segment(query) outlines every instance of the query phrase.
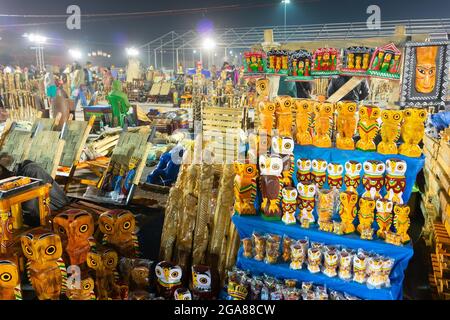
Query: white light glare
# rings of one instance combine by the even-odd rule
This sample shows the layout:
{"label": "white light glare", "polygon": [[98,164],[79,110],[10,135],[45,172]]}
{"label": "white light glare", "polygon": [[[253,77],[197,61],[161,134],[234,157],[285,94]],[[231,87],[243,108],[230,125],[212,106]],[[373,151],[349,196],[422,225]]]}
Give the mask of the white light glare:
{"label": "white light glare", "polygon": [[132,48],[127,48],[126,51],[127,55],[133,57],[134,57],[139,55],[139,51],[135,48],[131,47]]}
{"label": "white light glare", "polygon": [[280,3],[285,4],[290,4],[290,0],[282,0],[282,2]]}
{"label": "white light glare", "polygon": [[71,57],[75,59],[80,59],[82,58],[82,54],[80,50],[76,49],[69,49],[69,51],[68,51]]}
{"label": "white light glare", "polygon": [[211,38],[205,38],[203,41],[203,45],[204,49],[209,50],[214,49],[216,45],[215,41]]}
{"label": "white light glare", "polygon": [[27,38],[31,42],[39,44],[43,44],[46,43],[47,39],[47,37],[41,35],[33,34],[34,33],[30,34],[25,33],[23,36]]}

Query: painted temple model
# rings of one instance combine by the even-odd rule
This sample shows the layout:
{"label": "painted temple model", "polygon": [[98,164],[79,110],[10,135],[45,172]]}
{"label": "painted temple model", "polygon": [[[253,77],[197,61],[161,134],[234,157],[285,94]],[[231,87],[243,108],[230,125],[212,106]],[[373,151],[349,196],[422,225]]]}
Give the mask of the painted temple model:
{"label": "painted temple model", "polygon": [[246,74],[265,73],[266,69],[266,54],[263,52],[255,51],[257,52],[245,52],[244,55],[244,61],[243,59],[244,67],[244,73]]}
{"label": "painted temple model", "polygon": [[373,54],[374,50],[373,48],[366,47],[352,46],[344,50],[343,57],[343,61],[341,70],[341,74],[350,75],[362,75],[366,74],[368,69],[370,65],[370,61]]}
{"label": "painted temple model", "polygon": [[289,66],[288,63],[289,59],[289,55],[288,51],[282,50],[271,50],[267,52],[267,73],[274,74],[287,75],[289,70]]}
{"label": "painted temple model", "polygon": [[338,68],[340,56],[338,49],[334,48],[319,48],[314,52],[313,57],[313,63],[312,72],[311,72],[313,76],[326,76],[335,75],[339,74],[339,68]]}
{"label": "painted temple model", "polygon": [[370,66],[367,72],[369,75],[382,78],[393,79],[400,79],[401,51],[392,43],[376,49],[374,53],[370,62]]}
{"label": "painted temple model", "polygon": [[289,55],[289,75],[288,80],[312,80],[313,78],[311,75],[312,56],[311,53],[305,50],[297,50],[295,51],[291,51]]}

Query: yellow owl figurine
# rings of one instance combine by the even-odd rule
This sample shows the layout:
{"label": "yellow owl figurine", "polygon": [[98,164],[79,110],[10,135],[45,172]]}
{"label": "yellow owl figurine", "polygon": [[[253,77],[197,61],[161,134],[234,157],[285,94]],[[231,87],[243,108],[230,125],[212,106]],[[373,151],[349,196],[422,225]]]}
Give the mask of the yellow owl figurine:
{"label": "yellow owl figurine", "polygon": [[381,114],[382,124],[380,132],[382,140],[378,145],[377,149],[378,153],[387,155],[392,154],[398,154],[397,142],[400,137],[400,132],[401,124],[403,117],[402,111],[398,110],[384,110]]}
{"label": "yellow owl figurine", "polygon": [[399,148],[399,154],[410,157],[421,157],[422,151],[419,145],[424,135],[425,125],[424,125],[427,119],[427,111],[423,109],[409,108],[404,110],[403,115],[404,121],[401,130],[401,135],[403,143]]}
{"label": "yellow owl figurine", "polygon": [[358,201],[358,195],[359,194],[347,191],[343,191],[345,192],[340,193],[339,199],[340,199],[339,211],[339,215],[341,219],[343,228],[343,233],[348,234],[352,233],[356,230],[353,222],[356,216],[356,205]]}
{"label": "yellow owl figurine", "polygon": [[0,258],[0,300],[22,300],[21,281],[20,273],[18,265],[13,261],[7,258]]}
{"label": "yellow owl figurine", "polygon": [[234,184],[235,203],[234,207],[236,212],[241,215],[255,215],[256,211],[254,206],[254,202],[256,194],[258,172],[256,164],[244,163],[235,162],[235,166],[234,164],[236,174]]}
{"label": "yellow owl figurine", "polygon": [[296,140],[298,144],[303,145],[312,145],[312,128],[314,109],[316,102],[312,100],[306,99],[305,99],[295,101],[296,111]]}
{"label": "yellow owl figurine", "polygon": [[292,130],[293,120],[292,109],[294,105],[294,101],[292,97],[288,96],[277,96],[275,105],[276,109],[276,127],[278,131],[278,135],[286,137],[292,137]]}
{"label": "yellow owl figurine", "polygon": [[373,227],[372,226],[372,225],[374,221],[375,213],[375,208],[376,204],[374,200],[368,197],[362,197],[359,201],[359,208],[358,217],[359,223],[357,227],[357,229],[358,233],[363,234],[363,231]]}
{"label": "yellow owl figurine", "polygon": [[409,216],[410,212],[410,207],[406,205],[402,205],[398,204],[394,206],[394,225],[396,232],[400,237],[402,243],[406,243],[410,241],[410,236],[409,238],[408,232],[410,225],[410,220]]}
{"label": "yellow owl figurine", "polygon": [[391,201],[384,199],[376,200],[376,221],[379,228],[377,232],[377,237],[384,239],[386,238],[386,233],[390,231],[393,219],[392,216],[393,204]]}
{"label": "yellow owl figurine", "polygon": [[337,103],[337,114],[336,123],[337,127],[336,146],[338,149],[347,150],[355,150],[355,144],[353,139],[356,129],[356,119],[357,103],[350,101],[341,101]]}
{"label": "yellow owl figurine", "polygon": [[361,106],[359,110],[358,132],[361,139],[356,143],[356,149],[363,151],[376,151],[376,145],[374,140],[378,134],[379,130],[379,125],[378,121],[380,117],[380,108],[376,106]]}
{"label": "yellow owl figurine", "polygon": [[258,79],[256,82],[256,90],[257,98],[256,96],[257,104],[261,102],[265,102],[268,100],[269,96],[269,79]]}
{"label": "yellow owl figurine", "polygon": [[318,103],[315,105],[314,116],[314,128],[313,145],[317,147],[324,148],[330,148],[332,145],[331,137],[333,125],[334,103],[324,102],[322,103]]}
{"label": "yellow owl figurine", "polygon": [[272,132],[274,127],[275,117],[275,104],[271,102],[260,102],[259,105],[259,129],[258,131],[259,135],[263,134],[270,138],[272,136]]}

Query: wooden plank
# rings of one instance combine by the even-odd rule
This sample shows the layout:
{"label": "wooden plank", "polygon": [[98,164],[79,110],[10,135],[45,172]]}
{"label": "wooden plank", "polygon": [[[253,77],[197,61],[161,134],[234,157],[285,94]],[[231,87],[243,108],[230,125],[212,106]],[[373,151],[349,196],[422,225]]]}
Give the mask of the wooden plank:
{"label": "wooden plank", "polygon": [[353,77],[348,81],[341,87],[331,96],[327,99],[328,102],[335,103],[339,101],[344,97],[363,81],[364,78],[360,77]]}

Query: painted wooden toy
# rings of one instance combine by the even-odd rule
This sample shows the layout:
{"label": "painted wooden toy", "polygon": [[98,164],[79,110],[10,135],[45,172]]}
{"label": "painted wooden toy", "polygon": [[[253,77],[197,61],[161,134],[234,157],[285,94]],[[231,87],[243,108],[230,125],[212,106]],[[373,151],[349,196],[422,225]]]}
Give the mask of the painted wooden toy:
{"label": "painted wooden toy", "polygon": [[393,209],[393,204],[391,201],[384,199],[380,199],[376,201],[376,221],[378,225],[378,229],[377,234],[378,237],[384,239],[386,238],[386,232],[390,231],[393,219],[392,213]]}
{"label": "painted wooden toy", "polygon": [[324,102],[322,103],[318,103],[315,105],[314,116],[314,126],[313,145],[317,147],[324,148],[332,148],[332,143],[331,138],[333,125],[334,103]]}
{"label": "painted wooden toy", "polygon": [[114,250],[107,248],[96,249],[96,252],[90,251],[87,256],[87,266],[95,271],[95,284],[96,296],[98,300],[114,300],[121,299],[121,288],[116,282],[116,268],[118,264],[118,255]]}
{"label": "painted wooden toy", "polygon": [[288,62],[289,61],[288,52],[284,50],[278,50],[274,49],[267,52],[267,73],[270,73],[287,75],[289,71],[289,67]]}
{"label": "painted wooden toy", "polygon": [[361,284],[365,283],[367,279],[367,267],[368,259],[364,253],[360,252],[359,252],[353,256],[353,281],[354,281]]}
{"label": "painted wooden toy", "polygon": [[282,250],[282,258],[284,262],[289,262],[291,259],[291,247],[293,243],[294,240],[287,236],[285,236],[283,237]]}
{"label": "painted wooden toy", "polygon": [[314,110],[316,103],[314,100],[307,99],[295,100],[296,112],[296,142],[301,145],[312,145],[312,128],[313,122]]}
{"label": "painted wooden toy", "polygon": [[299,196],[299,214],[298,218],[300,222],[307,221],[308,225],[315,222],[315,218],[313,214],[313,211],[315,207],[315,196],[317,188],[314,184],[310,183],[302,184],[304,183],[298,183],[297,188]]}
{"label": "painted wooden toy", "polygon": [[253,246],[252,239],[250,238],[245,238],[241,240],[242,244],[243,251],[243,255],[244,257],[249,259],[253,257]]}
{"label": "painted wooden toy", "polygon": [[322,258],[322,253],[320,249],[318,248],[310,248],[308,249],[307,262],[307,268],[309,272],[314,273],[319,273],[320,271],[321,262]]}
{"label": "painted wooden toy", "polygon": [[403,204],[403,193],[406,187],[406,178],[407,164],[404,160],[398,159],[388,159],[386,162],[386,166],[385,187],[387,192],[384,198],[398,204]]}
{"label": "painted wooden toy", "polygon": [[258,112],[259,120],[259,125],[258,134],[267,136],[270,139],[272,136],[275,123],[275,112],[276,108],[274,103],[265,101],[267,102],[260,102],[259,105],[259,114]]}
{"label": "painted wooden toy", "polygon": [[322,188],[326,181],[326,172],[328,163],[325,160],[321,159],[316,159],[312,160],[312,174],[311,172],[312,182],[313,182],[319,187],[317,188]]}
{"label": "painted wooden toy", "polygon": [[398,204],[394,206],[394,225],[396,232],[400,237],[402,243],[406,243],[410,241],[410,236],[409,238],[408,232],[410,225],[410,220],[409,216],[410,212],[410,207],[406,205]]}
{"label": "painted wooden toy", "polygon": [[18,265],[13,261],[9,259],[5,258],[0,258],[0,300],[22,300],[22,296],[21,283],[20,273]]}
{"label": "painted wooden toy", "polygon": [[157,264],[155,269],[155,273],[157,278],[157,288],[158,294],[166,299],[171,299],[174,295],[175,290],[182,287],[182,279],[183,273],[181,267],[170,262],[162,261]]}
{"label": "painted wooden toy", "polygon": [[298,194],[297,190],[293,187],[286,187],[282,189],[282,197],[283,195],[282,204],[282,208],[283,214],[282,221],[287,225],[295,224],[296,222],[295,214],[297,209],[297,198]]}
{"label": "painted wooden toy", "polygon": [[294,140],[289,137],[281,137],[277,136],[272,138],[272,153],[277,154],[281,157],[283,162],[282,181],[283,186],[293,186],[292,178],[294,171],[295,166],[294,155]]}
{"label": "painted wooden toy", "polygon": [[403,115],[404,121],[401,130],[401,135],[403,142],[399,148],[399,154],[401,154],[410,157],[420,157],[422,153],[422,150],[419,146],[419,144],[422,140],[424,135],[425,128],[424,124],[427,119],[427,111],[423,109],[409,108],[404,110]]}
{"label": "painted wooden toy", "polygon": [[307,80],[312,79],[311,75],[312,57],[311,53],[305,50],[298,50],[290,52],[289,57],[289,76],[293,77],[299,80]]}
{"label": "painted wooden toy", "polygon": [[361,180],[361,178],[362,164],[356,161],[350,160],[345,163],[345,172],[344,181],[346,188],[347,191],[356,192],[360,184]]}
{"label": "painted wooden toy", "polygon": [[150,284],[150,278],[152,263],[152,261],[145,259],[121,258],[119,264],[119,268],[120,274],[124,284],[128,286],[129,290],[128,300],[149,300],[148,291]]}
{"label": "painted wooden toy", "polygon": [[338,275],[340,279],[345,280],[350,280],[352,276],[352,270],[351,266],[352,266],[353,255],[348,251],[344,249],[340,251],[339,260],[339,268]]}
{"label": "painted wooden toy", "polygon": [[339,101],[336,106],[337,112],[336,124],[337,128],[336,143],[336,148],[344,150],[355,150],[355,144],[353,138],[356,130],[357,120],[356,121],[357,104],[352,101]]}
{"label": "painted wooden toy", "polygon": [[254,215],[256,214],[254,201],[256,196],[258,172],[256,164],[235,162],[235,172],[236,174],[234,182],[234,188],[235,202],[234,207],[236,212],[241,215]]}
{"label": "painted wooden toy", "polygon": [[314,52],[313,57],[313,62],[312,75],[319,76],[327,76],[337,74],[339,73],[338,67],[340,58],[339,50],[332,48],[319,48]]}
{"label": "painted wooden toy", "polygon": [[390,79],[399,79],[400,75],[401,51],[392,43],[378,48],[374,52],[371,59],[369,68],[367,72],[370,75],[377,77],[385,78]]}
{"label": "painted wooden toy", "polygon": [[193,265],[191,268],[192,277],[191,282],[191,290],[194,300],[210,300],[213,298],[212,287],[213,283],[212,282],[212,275],[211,270],[209,266],[201,265]]}
{"label": "painted wooden toy", "polygon": [[277,96],[275,103],[276,113],[275,111],[276,117],[276,128],[278,131],[278,135],[286,137],[292,137],[292,130],[293,120],[292,109],[294,106],[294,101],[292,97],[288,96]]}
{"label": "painted wooden toy", "polygon": [[336,189],[338,190],[342,188],[343,182],[343,178],[344,166],[338,163],[329,163],[327,167],[327,171],[328,183],[330,189]]}
{"label": "painted wooden toy", "polygon": [[368,267],[367,265],[368,271],[367,286],[370,288],[381,288],[385,281],[382,271],[383,262],[382,262],[381,258],[375,257],[371,258],[369,258],[368,263]]}
{"label": "painted wooden toy", "polygon": [[345,191],[340,193],[339,199],[340,199],[339,211],[339,215],[343,226],[343,234],[349,234],[355,232],[355,227],[353,223],[357,213],[356,205],[358,201],[358,194],[349,191]]}
{"label": "painted wooden toy", "polygon": [[359,224],[357,227],[357,231],[361,234],[363,234],[364,230],[371,228],[374,221],[375,215],[375,207],[376,205],[375,200],[372,199],[367,197],[362,197],[359,201],[359,207],[358,216]]}
{"label": "painted wooden toy", "polygon": [[326,189],[321,189],[317,191],[318,196],[317,207],[318,218],[319,230],[327,232],[333,232],[333,225],[331,220],[334,212],[335,206],[335,191]]}
{"label": "painted wooden toy", "polygon": [[344,50],[343,59],[343,64],[341,69],[341,73],[347,75],[361,75],[367,73],[367,72],[374,49],[366,47],[353,46]]}
{"label": "painted wooden toy", "polygon": [[192,293],[186,288],[179,288],[175,290],[174,295],[174,300],[193,300],[192,297]]}
{"label": "painted wooden toy", "polygon": [[260,165],[260,188],[262,196],[261,211],[263,218],[271,220],[280,220],[282,215],[280,205],[282,194],[282,179],[283,161],[279,155],[261,155],[259,163]]}
{"label": "painted wooden toy", "polygon": [[291,245],[291,258],[290,269],[294,270],[298,270],[302,269],[306,257],[306,253],[303,246],[298,243],[295,243]]}
{"label": "painted wooden toy", "polygon": [[381,112],[379,107],[375,106],[370,106],[364,105],[359,108],[358,132],[361,139],[356,143],[356,149],[364,151],[376,151],[375,139],[377,136],[380,128],[379,123],[380,114]]}
{"label": "painted wooden toy", "polygon": [[331,277],[336,277],[337,275],[337,269],[339,260],[339,256],[337,251],[334,249],[330,249],[332,250],[324,250],[324,261],[323,272],[326,276]]}
{"label": "painted wooden toy", "polygon": [[397,141],[399,140],[400,136],[401,125],[403,117],[403,111],[397,110],[385,110],[381,112],[382,125],[380,130],[382,141],[378,145],[377,149],[378,153],[387,155],[392,154],[398,154]]}
{"label": "painted wooden toy", "polygon": [[14,219],[11,213],[6,212],[2,212],[0,215],[0,252],[1,254],[5,254],[9,253],[14,245],[14,234],[13,221]]}
{"label": "painted wooden toy", "polygon": [[266,67],[266,56],[264,52],[259,52],[255,51],[257,52],[245,52],[243,61],[244,63],[244,72],[247,73],[262,73],[265,71]]}
{"label": "painted wooden toy", "polygon": [[66,295],[69,300],[96,300],[95,290],[95,282],[93,278],[86,273],[81,276],[79,287],[75,286],[77,285],[72,285],[68,283],[67,288]]}
{"label": "painted wooden toy", "polygon": [[384,181],[385,165],[383,162],[376,160],[370,160],[363,163],[364,174],[362,181],[365,191],[361,197],[369,197],[375,200],[381,198],[380,191],[384,185]]}
{"label": "painted wooden toy", "polygon": [[311,172],[312,164],[311,160],[309,159],[302,158],[297,160],[297,171],[296,175],[298,183],[299,182],[310,182],[312,178]]}

